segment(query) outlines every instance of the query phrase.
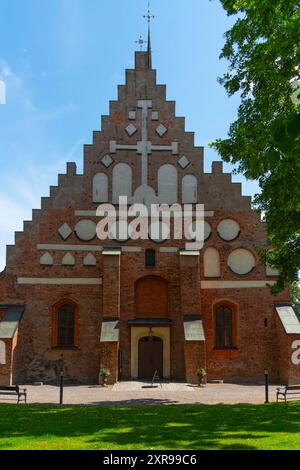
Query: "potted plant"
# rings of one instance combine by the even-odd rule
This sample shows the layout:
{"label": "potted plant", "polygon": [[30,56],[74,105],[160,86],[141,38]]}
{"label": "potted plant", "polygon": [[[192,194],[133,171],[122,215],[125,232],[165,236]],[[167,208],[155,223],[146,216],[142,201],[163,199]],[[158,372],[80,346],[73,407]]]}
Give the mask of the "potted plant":
{"label": "potted plant", "polygon": [[205,369],[201,368],[199,369],[198,369],[196,373],[198,378],[198,385],[201,386],[205,384],[205,380],[204,379],[206,376],[207,375]]}
{"label": "potted plant", "polygon": [[109,370],[105,368],[102,368],[100,371],[100,376],[102,380],[102,385],[105,387],[107,384],[107,380],[108,378],[111,374]]}

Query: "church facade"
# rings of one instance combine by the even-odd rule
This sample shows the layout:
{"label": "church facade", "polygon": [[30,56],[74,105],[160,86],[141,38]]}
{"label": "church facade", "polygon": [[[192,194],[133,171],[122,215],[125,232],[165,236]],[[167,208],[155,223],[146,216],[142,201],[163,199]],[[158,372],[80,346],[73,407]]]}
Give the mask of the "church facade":
{"label": "church facade", "polygon": [[[300,368],[292,360],[294,341],[300,339],[300,324],[293,312],[288,289],[275,297],[271,295],[268,285],[276,282],[276,272],[261,263],[256,250],[266,239],[266,232],[259,215],[251,209],[251,199],[241,195],[241,184],[231,182],[231,175],[223,172],[222,162],[213,162],[211,174],[203,171],[204,149],[194,145],[194,134],[185,131],[185,119],[175,115],[175,102],[166,100],[166,86],[156,84],[156,71],[152,69],[149,51],[135,53],[135,68],[126,72],[126,84],[118,87],[118,100],[110,102],[110,114],[102,117],[101,131],[94,132],[92,144],[84,146],[84,172],[78,175],[75,163],[68,163],[66,174],[59,175],[57,186],[50,188],[50,197],[42,198],[40,210],[33,210],[32,220],[24,222],[24,231],[15,235],[15,245],[7,247],[7,265],[0,277],[0,384],[42,382],[56,384],[62,368],[67,380],[73,383],[98,384],[101,369],[109,369],[111,382],[127,379],[151,379],[155,371],[164,379],[197,381],[196,370],[204,367],[210,379],[261,381],[266,367],[272,380],[284,382],[297,380]],[[183,240],[168,238],[163,225],[157,235],[142,241],[117,232],[115,239],[99,240],[96,229],[100,219],[97,209],[100,204],[108,203],[116,207],[120,196],[126,196],[129,204],[137,203],[149,206],[156,203],[204,205],[204,246],[200,249],[187,250]],[[175,224],[172,216],[169,229]]]}

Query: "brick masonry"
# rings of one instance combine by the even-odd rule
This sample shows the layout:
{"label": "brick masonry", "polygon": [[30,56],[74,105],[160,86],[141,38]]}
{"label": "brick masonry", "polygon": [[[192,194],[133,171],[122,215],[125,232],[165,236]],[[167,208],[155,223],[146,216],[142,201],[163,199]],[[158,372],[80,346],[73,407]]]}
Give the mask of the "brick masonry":
{"label": "brick masonry", "polygon": [[[67,163],[67,173],[58,177],[58,185],[50,188],[50,197],[41,199],[41,210],[34,210],[31,221],[24,222],[24,232],[16,233],[15,245],[7,247],[7,267],[0,277],[0,305],[25,305],[26,309],[16,335],[10,343],[7,339],[7,365],[0,365],[0,383],[29,383],[37,381],[57,383],[60,371],[64,368],[66,379],[75,383],[98,383],[100,369],[105,366],[111,370],[110,382],[116,382],[122,368],[122,378],[131,378],[131,332],[128,320],[164,318],[170,319],[170,367],[172,379],[196,381],[196,368],[205,367],[209,377],[236,380],[255,380],[263,378],[263,368],[268,367],[272,381],[285,381],[299,377],[299,367],[291,366],[291,343],[298,335],[286,335],[274,308],[277,303],[291,303],[288,289],[274,298],[268,288],[203,289],[200,282],[205,280],[203,254],[206,248],[215,247],[220,254],[221,281],[273,281],[260,261],[255,249],[266,240],[265,229],[258,214],[251,210],[251,199],[241,195],[241,184],[231,182],[231,175],[223,172],[222,163],[214,162],[211,173],[203,173],[204,148],[194,146],[194,134],[185,130],[185,119],[175,115],[175,102],[166,100],[166,86],[156,84],[156,71],[147,69],[147,53],[137,51],[135,69],[126,71],[126,84],[118,87],[118,101],[110,101],[110,114],[102,117],[102,130],[94,132],[92,144],[84,146],[84,171],[82,175],[77,174],[75,163]],[[96,211],[98,204],[93,202],[93,177],[100,172],[108,177],[108,201],[112,201],[112,183],[115,166],[120,163],[129,164],[132,171],[132,197],[141,184],[141,157],[135,149],[119,150],[111,156],[114,162],[107,168],[100,161],[110,153],[110,142],[114,141],[121,145],[134,145],[143,138],[138,118],[142,112],[137,105],[137,100],[152,100],[152,111],[158,112],[159,120],[148,120],[148,140],[157,146],[169,146],[173,142],[178,142],[178,156],[169,151],[154,151],[148,157],[148,184],[157,196],[159,189],[157,174],[162,165],[168,164],[176,167],[178,178],[178,202],[181,202],[182,182],[184,175],[195,175],[198,183],[197,202],[205,205],[205,211],[213,211],[213,216],[206,219],[213,230],[198,258],[179,255],[184,241],[171,239],[161,243],[129,240],[123,243],[111,240],[100,241],[96,238],[86,241],[79,239],[74,230],[79,221],[87,219],[97,223],[99,219],[95,215],[79,216],[75,211]],[[55,306],[63,301],[77,305],[77,340],[72,349],[55,348]],[[216,350],[215,345],[215,305],[228,301],[235,309],[235,348],[228,350]],[[236,275],[227,267],[227,258],[235,248],[245,248],[255,256],[256,267],[247,275]],[[202,315],[206,341],[184,341],[183,315]],[[20,284],[18,278],[85,279],[102,280],[102,284],[69,285]],[[120,342],[100,343],[102,318],[120,318]],[[230,218],[240,225],[240,234],[234,241],[226,242],[218,236],[217,228],[221,220]],[[120,246],[141,248],[141,251],[105,255],[94,247],[115,248]],[[145,267],[145,249],[154,249],[156,253],[156,267]],[[65,241],[59,234],[58,230],[66,222],[73,231]],[[53,265],[40,266],[40,258],[46,251],[52,256]],[[62,259],[69,252],[75,257],[75,266],[62,266]],[[96,266],[84,266],[84,260],[90,249],[96,259]],[[191,162],[186,169],[182,169],[178,162],[183,155]],[[131,121],[138,130],[130,137],[125,129]],[[158,124],[163,124],[168,130],[161,138],[156,131]],[[42,249],[40,245],[60,245],[60,251],[53,248]],[[177,252],[159,252],[161,248],[177,248]],[[129,111],[136,111],[136,122],[129,118]]]}

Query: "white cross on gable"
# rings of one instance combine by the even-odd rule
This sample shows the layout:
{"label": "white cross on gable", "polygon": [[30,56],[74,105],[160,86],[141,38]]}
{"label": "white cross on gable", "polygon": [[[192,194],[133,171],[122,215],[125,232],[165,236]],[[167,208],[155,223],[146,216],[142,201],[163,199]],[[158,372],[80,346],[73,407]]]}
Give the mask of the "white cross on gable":
{"label": "white cross on gable", "polygon": [[142,115],[141,128],[142,140],[137,142],[135,145],[118,144],[116,141],[110,141],[110,153],[115,153],[119,150],[134,150],[142,156],[142,173],[141,184],[148,186],[148,156],[154,152],[159,151],[170,151],[174,155],[178,155],[178,142],[172,142],[170,146],[166,146],[152,145],[152,142],[148,140],[148,110],[152,108],[152,100],[139,100],[137,104],[138,108],[142,109]]}

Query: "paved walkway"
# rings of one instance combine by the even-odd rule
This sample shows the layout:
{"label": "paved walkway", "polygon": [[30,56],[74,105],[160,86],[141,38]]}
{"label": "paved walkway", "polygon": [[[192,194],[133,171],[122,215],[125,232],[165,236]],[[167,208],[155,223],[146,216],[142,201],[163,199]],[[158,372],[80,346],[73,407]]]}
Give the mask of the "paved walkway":
{"label": "paved walkway", "polygon": [[[205,387],[199,387],[194,385],[182,383],[164,383],[161,388],[158,384],[152,389],[151,384],[144,382],[133,381],[131,382],[121,382],[115,385],[104,388],[99,386],[66,386],[64,389],[64,404],[77,404],[111,406],[115,405],[122,406],[136,405],[183,404],[215,404],[222,403],[227,404],[250,403],[264,403],[264,385],[220,384],[209,384]],[[27,390],[29,404],[38,403],[43,404],[47,403],[52,404],[59,404],[59,386],[45,386],[26,386]],[[14,396],[6,396],[0,395],[0,403],[17,403]],[[270,401],[274,402],[276,397],[276,386],[270,386]]]}

